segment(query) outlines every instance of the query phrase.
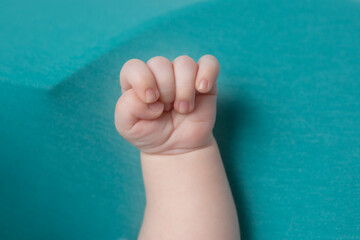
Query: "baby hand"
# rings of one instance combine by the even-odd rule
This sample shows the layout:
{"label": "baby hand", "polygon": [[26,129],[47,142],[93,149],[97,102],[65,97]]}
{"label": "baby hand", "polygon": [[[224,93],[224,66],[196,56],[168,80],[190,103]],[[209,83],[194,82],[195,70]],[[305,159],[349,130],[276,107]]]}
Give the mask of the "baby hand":
{"label": "baby hand", "polygon": [[115,112],[115,124],[118,131],[123,137],[144,153],[157,154],[176,154],[189,152],[209,145],[213,139],[212,130],[214,126],[216,114],[216,95],[217,91],[216,82],[219,72],[219,64],[216,58],[210,55],[204,55],[197,63],[189,57],[185,56],[177,57],[172,63],[164,57],[155,57],[149,60],[146,64],[140,60],[132,59],[125,63],[120,73],[120,82],[122,89],[122,95],[117,102]]}

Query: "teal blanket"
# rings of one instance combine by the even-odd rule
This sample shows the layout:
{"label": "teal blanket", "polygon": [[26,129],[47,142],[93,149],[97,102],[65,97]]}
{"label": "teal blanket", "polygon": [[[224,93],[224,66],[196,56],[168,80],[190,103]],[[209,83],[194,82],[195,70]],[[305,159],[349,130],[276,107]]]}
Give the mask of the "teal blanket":
{"label": "teal blanket", "polygon": [[135,239],[141,223],[145,200],[138,151],[118,135],[113,124],[113,114],[115,103],[121,92],[117,76],[123,63],[130,58],[148,59],[159,54],[173,60],[178,55],[186,54],[196,59],[207,53],[215,55],[221,64],[217,121],[214,131],[217,138],[238,210],[243,240],[294,239],[360,239],[360,2],[347,0],[289,0],[159,1],[53,1],[38,0],[34,2],[4,0],[0,5],[0,239],[12,240],[33,239],[69,240],[74,239]]}

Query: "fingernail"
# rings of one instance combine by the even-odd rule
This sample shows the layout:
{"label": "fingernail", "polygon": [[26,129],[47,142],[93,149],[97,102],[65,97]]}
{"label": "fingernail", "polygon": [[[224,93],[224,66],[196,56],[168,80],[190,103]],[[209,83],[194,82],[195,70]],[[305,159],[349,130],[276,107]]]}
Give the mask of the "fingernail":
{"label": "fingernail", "polygon": [[161,111],[163,107],[163,104],[159,102],[154,102],[156,103],[152,103],[147,106],[152,110],[156,112]]}
{"label": "fingernail", "polygon": [[187,113],[189,109],[189,102],[187,101],[181,101],[179,104],[179,112],[182,113]]}
{"label": "fingernail", "polygon": [[206,91],[208,88],[208,81],[205,79],[204,79],[200,81],[199,90],[204,91]]}
{"label": "fingernail", "polygon": [[153,89],[152,88],[148,88],[150,89],[147,89],[145,93],[146,101],[149,103],[156,101],[156,95]]}

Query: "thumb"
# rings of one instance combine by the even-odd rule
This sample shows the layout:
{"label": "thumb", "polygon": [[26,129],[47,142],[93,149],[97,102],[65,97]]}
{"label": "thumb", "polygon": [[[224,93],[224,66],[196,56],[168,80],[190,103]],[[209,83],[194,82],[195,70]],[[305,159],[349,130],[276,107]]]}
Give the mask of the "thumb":
{"label": "thumb", "polygon": [[156,119],[161,116],[164,110],[164,104],[158,101],[154,103],[149,103],[151,104],[146,103],[141,100],[133,89],[130,89],[123,94],[119,99],[116,105],[115,110],[115,125],[119,133],[122,135],[129,130],[135,125],[137,121],[142,120],[151,120]]}

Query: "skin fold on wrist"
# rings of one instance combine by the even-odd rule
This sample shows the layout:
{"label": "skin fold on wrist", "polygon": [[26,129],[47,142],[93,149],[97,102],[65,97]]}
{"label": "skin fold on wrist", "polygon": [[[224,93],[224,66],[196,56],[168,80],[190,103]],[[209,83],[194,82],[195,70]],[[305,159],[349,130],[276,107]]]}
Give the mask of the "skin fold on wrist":
{"label": "skin fold on wrist", "polygon": [[163,152],[153,153],[148,152],[140,150],[140,154],[142,158],[145,157],[158,157],[162,158],[164,157],[171,158],[176,156],[180,156],[184,154],[188,154],[194,152],[211,147],[217,146],[217,143],[215,138],[212,133],[209,137],[209,140],[201,146],[195,148],[189,149],[173,149],[172,151],[168,151],[164,153]]}

